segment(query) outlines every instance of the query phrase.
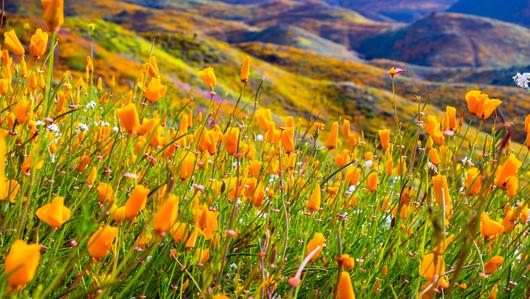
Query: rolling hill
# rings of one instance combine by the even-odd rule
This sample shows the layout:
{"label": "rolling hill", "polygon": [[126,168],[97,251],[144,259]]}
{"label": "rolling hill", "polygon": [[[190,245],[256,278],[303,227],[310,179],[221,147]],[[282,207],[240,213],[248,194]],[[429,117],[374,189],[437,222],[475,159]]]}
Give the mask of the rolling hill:
{"label": "rolling hill", "polygon": [[460,0],[453,5],[448,11],[454,12],[483,16],[500,20],[514,23],[529,27],[530,27],[530,1],[524,0],[510,0],[509,2],[501,0],[484,0],[480,1],[470,0]]}
{"label": "rolling hill", "polygon": [[376,35],[364,41],[356,50],[370,59],[377,58],[386,58],[421,65],[440,67],[504,67],[527,64],[530,59],[530,30],[519,26],[487,18],[451,13],[437,13],[397,30],[387,31]]}

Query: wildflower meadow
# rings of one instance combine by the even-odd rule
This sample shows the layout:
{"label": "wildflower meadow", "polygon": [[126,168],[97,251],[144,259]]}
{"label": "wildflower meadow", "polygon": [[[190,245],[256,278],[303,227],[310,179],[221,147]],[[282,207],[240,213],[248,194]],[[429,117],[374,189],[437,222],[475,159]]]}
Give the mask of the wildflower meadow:
{"label": "wildflower meadow", "polygon": [[[298,115],[279,115],[260,100],[263,79],[255,76],[251,56],[240,62],[240,94],[228,109],[216,100],[216,68],[208,67],[196,74],[203,80],[204,100],[169,101],[167,84],[154,55],[148,59],[131,88],[97,78],[98,65],[89,54],[80,77],[54,69],[55,49],[62,46],[57,33],[64,24],[64,0],[42,0],[42,19],[48,26],[32,30],[29,44],[22,43],[14,29],[4,28],[0,75],[0,298],[219,298],[530,298],[529,176],[530,114],[513,125],[506,125],[497,111],[503,107],[503,99],[496,99],[477,89],[459,95],[467,110],[449,106],[440,114],[427,114],[425,101],[416,101],[412,118],[402,114],[394,92],[390,126],[376,128],[377,135],[355,130],[348,116],[324,122]],[[387,74],[393,90],[401,85],[402,68],[391,68]],[[510,140],[514,131],[527,135],[525,144]],[[528,86],[528,78],[518,73],[515,79],[522,87]]]}

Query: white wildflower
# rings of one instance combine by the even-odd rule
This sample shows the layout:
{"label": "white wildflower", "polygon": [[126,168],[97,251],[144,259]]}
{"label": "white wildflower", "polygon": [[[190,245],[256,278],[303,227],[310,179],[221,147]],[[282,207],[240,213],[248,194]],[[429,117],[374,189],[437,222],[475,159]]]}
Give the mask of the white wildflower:
{"label": "white wildflower", "polygon": [[526,73],[520,74],[522,73],[517,73],[513,78],[514,81],[519,87],[527,89],[530,89],[529,87],[530,79],[530,73]]}

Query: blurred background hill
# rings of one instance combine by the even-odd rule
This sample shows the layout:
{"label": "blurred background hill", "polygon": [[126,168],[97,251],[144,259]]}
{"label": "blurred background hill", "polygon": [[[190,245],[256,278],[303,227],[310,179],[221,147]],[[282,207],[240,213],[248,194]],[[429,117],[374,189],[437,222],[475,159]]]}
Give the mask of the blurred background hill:
{"label": "blurred background hill", "polygon": [[[511,77],[517,72],[530,71],[530,0],[503,1],[495,0],[308,0],[231,0],[217,1],[195,0],[66,0],[67,21],[60,33],[59,66],[77,71],[73,76],[80,76],[84,71],[85,57],[92,52],[95,58],[96,73],[109,83],[114,73],[120,86],[134,85],[142,65],[150,55],[156,56],[165,80],[171,87],[168,97],[176,101],[189,98],[205,101],[205,91],[196,72],[207,66],[214,66],[219,81],[218,100],[230,105],[239,92],[238,74],[240,63],[246,55],[252,56],[254,62],[250,88],[254,93],[263,78],[259,104],[273,108],[276,115],[290,114],[321,119],[344,117],[369,134],[382,127],[392,124],[391,84],[387,70],[394,65],[408,70],[398,79],[397,90],[400,116],[411,118],[415,111],[418,98],[427,103],[429,113],[439,113],[448,103],[465,112],[464,95],[468,89],[479,88],[504,102],[500,109],[505,121],[520,125],[525,115],[530,112],[530,93],[515,86]],[[40,0],[6,0],[5,26],[15,27],[26,43],[34,27],[44,27],[38,21],[41,13]],[[243,100],[249,106],[254,100],[249,93]],[[31,30],[25,32],[23,24],[30,24]],[[515,134],[515,139],[521,141],[524,136]]]}

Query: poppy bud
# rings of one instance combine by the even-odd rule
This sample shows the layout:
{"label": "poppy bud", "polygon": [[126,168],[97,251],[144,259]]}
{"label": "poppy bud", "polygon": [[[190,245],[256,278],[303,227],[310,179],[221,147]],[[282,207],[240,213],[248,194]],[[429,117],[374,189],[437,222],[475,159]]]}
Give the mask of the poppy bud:
{"label": "poppy bud", "polygon": [[386,150],[388,148],[389,144],[390,134],[390,130],[386,129],[384,130],[379,130],[378,132],[382,148]]}
{"label": "poppy bud", "polygon": [[178,214],[178,206],[179,200],[177,196],[173,195],[169,195],[169,198],[164,202],[155,215],[153,228],[156,233],[161,234],[167,232],[176,221]]}
{"label": "poppy bud", "polygon": [[21,43],[20,42],[14,30],[13,29],[4,33],[5,41],[4,39],[4,44],[14,55],[18,56],[22,56],[25,54],[25,50]]}
{"label": "poppy bud", "polygon": [[32,56],[36,58],[39,57],[39,58],[44,56],[46,49],[48,41],[48,34],[47,32],[43,32],[40,28],[38,28],[35,33],[31,36],[29,49]]}
{"label": "poppy bud", "polygon": [[249,56],[246,56],[244,59],[243,64],[240,71],[240,76],[241,82],[245,83],[248,81],[250,70],[251,64],[251,60]]}
{"label": "poppy bud", "polygon": [[138,130],[140,126],[139,118],[135,104],[131,103],[120,109],[117,109],[117,111],[121,126],[130,133],[135,133],[133,132],[139,131]]}
{"label": "poppy bud", "polygon": [[150,190],[142,185],[136,185],[131,193],[129,198],[125,204],[125,218],[131,219],[138,215],[145,207]]}
{"label": "poppy bud", "polygon": [[107,225],[104,225],[97,230],[90,238],[88,242],[88,247],[89,253],[93,258],[97,259],[101,259],[107,256],[110,252],[112,244],[118,232],[118,228]]}
{"label": "poppy bud", "polygon": [[309,255],[312,252],[319,246],[320,247],[316,252],[311,258],[310,261],[313,261],[317,259],[323,248],[325,241],[323,234],[318,232],[319,233],[315,233],[314,237],[310,240],[307,246],[307,248],[305,256]]}
{"label": "poppy bud", "polygon": [[340,274],[339,282],[337,286],[337,299],[356,299],[355,294],[352,285],[350,276],[348,272],[344,271]]}
{"label": "poppy bud", "polygon": [[338,135],[339,131],[338,126],[338,122],[333,122],[329,133],[325,142],[326,147],[329,149],[333,149],[337,147],[338,145]]}
{"label": "poppy bud", "polygon": [[306,204],[306,208],[313,212],[320,210],[321,202],[321,191],[320,184],[317,183],[310,196]]}

